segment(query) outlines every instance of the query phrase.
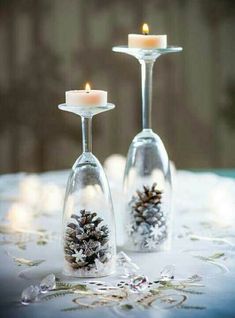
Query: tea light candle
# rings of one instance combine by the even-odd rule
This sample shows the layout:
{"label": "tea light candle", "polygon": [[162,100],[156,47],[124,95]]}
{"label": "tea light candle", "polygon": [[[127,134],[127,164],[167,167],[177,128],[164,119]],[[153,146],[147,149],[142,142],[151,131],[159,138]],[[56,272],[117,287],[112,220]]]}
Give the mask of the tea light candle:
{"label": "tea light candle", "polygon": [[149,35],[149,28],[147,24],[145,23],[142,28],[142,33],[144,34],[128,34],[128,47],[131,48],[154,49],[155,48],[166,48],[167,46],[167,35]]}
{"label": "tea light candle", "polygon": [[74,90],[66,91],[65,95],[66,103],[67,105],[72,106],[93,106],[93,107],[97,106],[106,105],[107,103],[107,91],[99,90],[91,90],[89,83],[86,83],[85,88],[85,90]]}

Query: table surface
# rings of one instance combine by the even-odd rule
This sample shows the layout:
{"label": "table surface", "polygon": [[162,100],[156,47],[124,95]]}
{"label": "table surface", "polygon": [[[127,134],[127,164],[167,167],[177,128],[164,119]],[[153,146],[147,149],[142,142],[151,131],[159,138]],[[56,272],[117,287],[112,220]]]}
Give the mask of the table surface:
{"label": "table surface", "polygon": [[[162,269],[167,265],[175,265],[174,279],[162,285],[152,286],[155,291],[155,295],[149,298],[149,290],[139,294],[134,294],[127,291],[121,300],[115,301],[113,297],[99,296],[94,296],[94,290],[88,282],[87,292],[77,289],[75,293],[50,292],[35,303],[25,306],[20,303],[20,296],[23,289],[32,284],[38,284],[43,277],[50,273],[54,273],[60,282],[68,282],[72,284],[82,284],[85,280],[78,279],[72,280],[65,277],[61,274],[62,262],[61,250],[59,241],[60,235],[63,198],[68,172],[64,171],[33,175],[29,175],[22,173],[11,175],[4,175],[0,177],[0,241],[1,317],[108,317],[214,317],[235,317],[235,270],[234,255],[235,234],[234,230],[235,198],[234,170],[218,172],[231,178],[222,177],[210,172],[202,172],[176,171],[174,178],[174,230],[171,250],[167,252],[153,253],[129,253],[129,255],[151,282],[158,280]],[[121,181],[111,175],[110,183],[114,200],[119,246],[122,238],[120,223],[122,216],[120,202],[121,194]],[[100,279],[104,284],[115,285],[121,280],[118,274],[114,276]],[[81,300],[89,304],[96,299],[91,308],[79,305]]]}

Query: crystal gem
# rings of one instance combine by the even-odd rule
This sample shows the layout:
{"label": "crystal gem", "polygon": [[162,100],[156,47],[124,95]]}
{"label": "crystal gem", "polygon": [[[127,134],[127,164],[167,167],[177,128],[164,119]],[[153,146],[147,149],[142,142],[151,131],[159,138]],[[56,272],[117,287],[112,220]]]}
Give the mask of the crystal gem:
{"label": "crystal gem", "polygon": [[118,253],[116,257],[116,263],[118,272],[120,273],[122,277],[130,277],[136,274],[139,269],[138,265],[132,262],[131,258],[128,255],[122,251]]}
{"label": "crystal gem", "polygon": [[122,251],[121,251],[117,254],[116,258],[118,265],[122,265],[127,262],[131,262],[131,258],[125,253]]}
{"label": "crystal gem", "polygon": [[123,275],[124,273],[123,277],[133,277],[131,276],[136,275],[137,271],[138,273],[139,268],[135,263],[131,262],[129,263],[128,263],[124,266],[123,267]]}
{"label": "crystal gem", "polygon": [[134,292],[141,292],[143,291],[148,287],[149,281],[147,277],[143,275],[137,275],[139,276],[135,276],[132,280],[131,278],[130,285],[130,289]]}
{"label": "crystal gem", "polygon": [[41,293],[45,293],[49,291],[54,289],[56,286],[56,279],[54,274],[53,273],[48,275],[44,278],[43,278],[40,284],[40,291]]}
{"label": "crystal gem", "polygon": [[163,281],[168,281],[174,279],[175,266],[173,265],[169,265],[165,266],[162,270],[160,274],[162,282]]}
{"label": "crystal gem", "polygon": [[29,305],[29,304],[34,302],[39,294],[40,292],[40,290],[38,286],[34,286],[32,285],[24,289],[21,295],[21,303],[24,305]]}

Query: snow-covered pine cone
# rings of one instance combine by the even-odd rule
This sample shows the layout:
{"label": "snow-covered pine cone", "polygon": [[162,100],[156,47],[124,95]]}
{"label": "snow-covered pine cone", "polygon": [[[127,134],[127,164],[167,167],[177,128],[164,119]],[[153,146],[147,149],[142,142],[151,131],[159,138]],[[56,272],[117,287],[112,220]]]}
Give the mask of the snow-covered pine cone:
{"label": "snow-covered pine cone", "polygon": [[110,257],[110,248],[108,243],[109,239],[109,230],[107,225],[102,225],[103,219],[99,217],[97,217],[97,213],[84,210],[82,210],[77,214],[71,215],[71,222],[67,224],[65,231],[64,238],[64,245],[65,259],[70,265],[73,269],[85,269],[90,270],[96,266],[96,260],[104,264],[109,261]]}
{"label": "snow-covered pine cone", "polygon": [[155,249],[159,243],[163,241],[167,238],[167,229],[165,217],[162,210],[162,191],[157,189],[157,185],[155,182],[151,187],[143,186],[143,191],[136,191],[137,195],[133,197],[130,203],[131,207],[131,224],[130,235],[133,239],[134,244],[139,246],[140,248]]}

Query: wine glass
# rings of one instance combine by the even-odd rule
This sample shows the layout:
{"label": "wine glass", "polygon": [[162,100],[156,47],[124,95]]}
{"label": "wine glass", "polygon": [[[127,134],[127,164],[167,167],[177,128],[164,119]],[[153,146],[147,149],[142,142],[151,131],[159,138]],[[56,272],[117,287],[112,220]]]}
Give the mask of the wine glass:
{"label": "wine glass", "polygon": [[60,110],[71,112],[81,117],[82,125],[82,137],[83,151],[79,158],[75,161],[68,179],[63,212],[63,239],[64,261],[64,274],[79,277],[100,277],[108,275],[114,271],[115,267],[116,242],[115,235],[115,224],[113,210],[113,206],[110,193],[109,185],[103,169],[99,161],[92,153],[92,119],[94,115],[113,109],[115,106],[109,103],[102,106],[74,106],[63,104],[58,106]]}
{"label": "wine glass", "polygon": [[136,57],[140,63],[141,67],[142,101],[142,131],[136,135],[131,144],[128,152],[124,176],[125,212],[124,220],[125,228],[125,241],[124,245],[128,250],[149,252],[169,249],[170,245],[171,231],[172,201],[172,189],[170,165],[167,153],[163,143],[159,136],[153,132],[151,124],[152,92],[152,72],[154,63],[159,56],[168,53],[178,52],[183,49],[179,47],[171,47],[155,49],[130,48],[126,46],[118,46],[113,48],[113,51],[127,54]]}

